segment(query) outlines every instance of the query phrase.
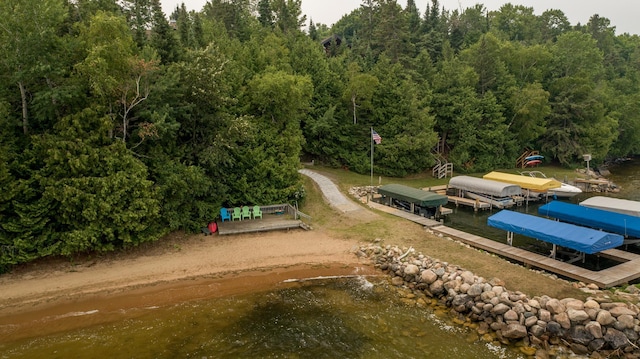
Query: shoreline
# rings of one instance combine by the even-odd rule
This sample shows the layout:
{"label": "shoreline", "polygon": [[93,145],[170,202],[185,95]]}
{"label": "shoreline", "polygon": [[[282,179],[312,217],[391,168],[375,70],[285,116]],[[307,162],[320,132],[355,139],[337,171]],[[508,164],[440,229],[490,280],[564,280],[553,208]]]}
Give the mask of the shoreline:
{"label": "shoreline", "polygon": [[339,239],[322,230],[307,231],[296,230],[285,232],[277,232],[232,236],[181,235],[130,253],[113,255],[106,258],[85,258],[75,263],[61,260],[50,263],[35,263],[0,276],[0,343],[72,329],[112,320],[125,308],[142,308],[171,305],[182,302],[268,290],[281,285],[283,280],[329,275],[348,275],[375,272],[368,264],[360,262],[354,251],[362,243],[355,240]]}
{"label": "shoreline", "polygon": [[0,316],[0,344],[12,342],[97,325],[104,324],[142,315],[157,308],[168,307],[178,304],[268,291],[297,286],[300,279],[324,276],[347,276],[356,273],[366,275],[372,274],[383,275],[376,271],[372,266],[360,263],[348,263],[329,262],[325,263],[302,263],[293,265],[251,269],[164,281],[135,286],[130,286],[81,295],[75,298],[67,296],[44,300],[27,307],[21,305],[16,312]]}

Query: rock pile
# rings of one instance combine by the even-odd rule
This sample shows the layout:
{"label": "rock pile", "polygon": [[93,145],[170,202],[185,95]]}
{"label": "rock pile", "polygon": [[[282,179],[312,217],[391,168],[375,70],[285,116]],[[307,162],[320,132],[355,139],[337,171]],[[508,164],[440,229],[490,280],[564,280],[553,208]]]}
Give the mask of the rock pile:
{"label": "rock pile", "polygon": [[633,304],[608,301],[602,298],[590,298],[585,301],[570,298],[558,299],[545,296],[531,298],[520,292],[507,290],[501,280],[495,278],[488,280],[456,266],[409,250],[387,245],[383,247],[376,244],[360,246],[358,254],[373,261],[375,266],[389,274],[393,285],[405,287],[417,294],[431,298],[439,304],[446,306],[455,319],[462,322],[473,321],[480,335],[491,333],[503,344],[519,344],[532,349],[546,349],[554,345],[566,345],[576,354],[600,353],[606,355],[624,353],[625,357],[640,358],[640,308]]}
{"label": "rock pile", "polygon": [[377,190],[379,186],[362,186],[360,187],[351,187],[349,190],[349,194],[356,198],[361,198],[366,197],[372,193],[377,193]]}

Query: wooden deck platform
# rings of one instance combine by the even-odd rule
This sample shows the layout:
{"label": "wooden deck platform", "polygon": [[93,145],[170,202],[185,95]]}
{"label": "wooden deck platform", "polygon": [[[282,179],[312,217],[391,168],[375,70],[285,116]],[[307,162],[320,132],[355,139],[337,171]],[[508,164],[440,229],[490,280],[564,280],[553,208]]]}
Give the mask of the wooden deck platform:
{"label": "wooden deck platform", "polygon": [[303,229],[309,229],[309,227],[300,220],[295,219],[291,216],[285,214],[281,215],[273,214],[263,214],[263,218],[230,221],[221,222],[217,223],[218,227],[218,234],[223,235],[249,233],[270,231],[279,230],[286,230],[302,228]]}
{"label": "wooden deck platform", "polygon": [[611,188],[612,184],[609,180],[603,179],[591,179],[576,178],[574,181],[575,186],[579,188],[585,192],[607,192]]}
{"label": "wooden deck platform", "polygon": [[456,205],[456,207],[461,205],[471,207],[476,211],[480,209],[487,210],[491,208],[491,204],[484,202],[480,200],[476,200],[462,197],[452,196],[448,196],[449,200],[449,203],[452,203]]}
{"label": "wooden deck platform", "polygon": [[640,278],[640,256],[632,253],[614,249],[601,252],[602,256],[621,262],[621,264],[599,271],[593,271],[519,248],[444,226],[437,226],[430,228],[435,232],[445,235],[477,248],[524,263],[524,264],[587,283],[593,283],[602,288],[613,287]]}

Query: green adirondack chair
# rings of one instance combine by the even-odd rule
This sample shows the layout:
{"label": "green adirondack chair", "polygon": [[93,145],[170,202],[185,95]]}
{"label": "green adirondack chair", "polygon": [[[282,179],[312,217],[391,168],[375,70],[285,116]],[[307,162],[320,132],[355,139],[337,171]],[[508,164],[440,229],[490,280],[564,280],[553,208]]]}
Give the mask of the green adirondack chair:
{"label": "green adirondack chair", "polygon": [[235,207],[233,210],[232,215],[232,221],[238,219],[236,220],[241,220],[242,218],[241,210],[239,207]]}
{"label": "green adirondack chair", "polygon": [[254,219],[258,217],[262,219],[262,212],[260,206],[256,205],[257,206],[254,206],[252,211],[253,213],[253,217]]}
{"label": "green adirondack chair", "polygon": [[249,207],[247,206],[243,206],[242,209],[242,219],[251,219],[251,212]]}

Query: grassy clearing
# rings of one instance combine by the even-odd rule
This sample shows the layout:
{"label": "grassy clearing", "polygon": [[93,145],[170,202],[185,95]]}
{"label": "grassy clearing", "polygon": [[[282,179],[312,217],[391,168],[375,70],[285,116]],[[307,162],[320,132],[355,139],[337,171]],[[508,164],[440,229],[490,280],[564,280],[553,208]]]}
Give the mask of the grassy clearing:
{"label": "grassy clearing", "polygon": [[[385,213],[376,212],[376,216],[361,218],[340,214],[326,205],[316,184],[311,179],[304,177],[307,190],[307,197],[302,207],[302,211],[312,216],[314,230],[327,231],[337,238],[352,239],[364,242],[370,242],[380,238],[384,244],[396,245],[407,248],[411,246],[421,253],[448,263],[457,265],[487,279],[495,277],[502,279],[510,290],[518,290],[530,296],[547,295],[558,298],[571,298],[586,299],[587,295],[564,281],[558,281],[532,271],[491,254],[464,246],[458,243],[428,233],[419,225]],[[345,194],[351,187],[369,185],[370,177],[343,170],[315,166],[310,168],[332,179]],[[429,173],[409,178],[381,178],[381,184],[398,183],[418,188],[448,183],[448,179],[438,180],[431,178]],[[374,184],[378,185],[376,177]]]}

